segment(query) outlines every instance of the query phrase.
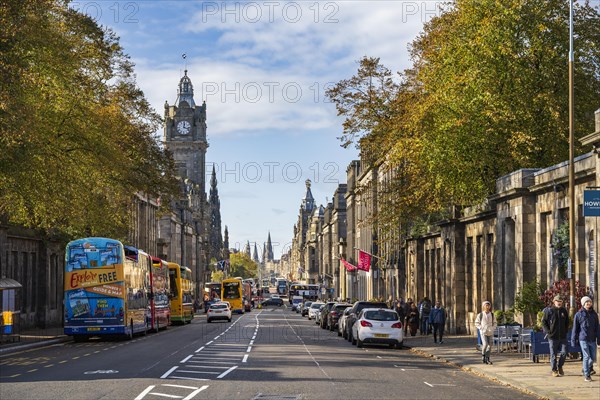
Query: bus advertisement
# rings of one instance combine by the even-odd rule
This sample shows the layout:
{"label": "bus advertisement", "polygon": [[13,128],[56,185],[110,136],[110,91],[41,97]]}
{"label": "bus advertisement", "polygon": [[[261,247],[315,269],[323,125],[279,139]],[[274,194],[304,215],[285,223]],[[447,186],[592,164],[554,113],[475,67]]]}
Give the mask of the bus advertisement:
{"label": "bus advertisement", "polygon": [[244,313],[242,280],[233,278],[223,280],[221,284],[222,288],[221,292],[222,294],[222,300],[229,302],[231,306],[232,312]]}
{"label": "bus advertisement", "polygon": [[188,268],[172,262],[168,262],[169,274],[169,281],[171,293],[170,306],[171,319],[172,323],[191,323],[194,316],[193,303],[193,297],[194,283],[192,277],[192,271]]}
{"label": "bus advertisement", "polygon": [[150,259],[146,253],[138,250],[135,258],[126,257],[123,244],[116,240],[105,238],[84,238],[69,242],[66,247],[65,258],[64,289],[64,335],[72,335],[76,341],[85,340],[94,335],[119,334],[131,337],[138,332],[147,332],[146,317],[148,306]]}
{"label": "bus advertisement", "polygon": [[309,284],[291,283],[289,291],[289,296],[290,300],[293,296],[301,296],[307,299],[316,299],[319,293],[320,287],[318,284]]}
{"label": "bus advertisement", "polygon": [[170,312],[169,287],[169,271],[167,262],[157,257],[151,257],[152,261],[152,266],[150,276],[150,285],[151,289],[150,298],[150,307],[148,316],[150,328],[157,332],[161,328],[165,328],[170,324],[171,316]]}

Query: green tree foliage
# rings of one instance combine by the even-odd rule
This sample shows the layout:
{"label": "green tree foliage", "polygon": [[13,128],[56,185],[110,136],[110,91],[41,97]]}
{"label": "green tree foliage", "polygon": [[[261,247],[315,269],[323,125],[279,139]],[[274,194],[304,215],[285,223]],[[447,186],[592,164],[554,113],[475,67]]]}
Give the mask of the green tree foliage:
{"label": "green tree foliage", "polygon": [[569,222],[564,220],[553,233],[552,238],[551,245],[555,262],[558,268],[558,276],[559,280],[566,279],[567,275],[568,263],[570,256],[570,237]]}
{"label": "green tree foliage", "polygon": [[171,157],[159,146],[154,134],[160,125],[160,118],[152,109],[134,80],[133,66],[114,33],[99,26],[90,18],[68,7],[68,2],[59,0],[7,0],[0,3],[0,72],[2,79],[0,98],[0,212],[13,223],[74,236],[85,235],[103,235],[123,238],[127,230],[128,208],[135,192],[142,192],[154,197],[163,196],[165,205],[177,189]]}
{"label": "green tree foliage", "polygon": [[224,275],[223,271],[217,270],[211,272],[211,282],[222,282],[223,278],[224,280]]}
{"label": "green tree foliage", "polygon": [[243,279],[255,277],[257,276],[258,266],[248,255],[242,252],[230,254],[230,266],[229,277],[235,277],[239,276],[243,278]]}
{"label": "green tree foliage", "polygon": [[540,283],[535,280],[530,282],[525,283],[515,296],[513,308],[517,311],[524,314],[535,315],[542,309],[544,308],[544,302],[540,298],[543,292],[543,289]]}
{"label": "green tree foliage", "polygon": [[[358,72],[353,78],[341,81],[327,94],[345,118],[342,145],[347,146],[350,139],[355,141],[370,163],[379,165],[389,177],[381,192],[392,207],[386,216],[386,206],[379,209],[380,226],[387,224],[398,226],[400,222],[413,220],[417,215],[425,215],[449,209],[453,205],[475,205],[495,191],[495,182],[498,177],[522,168],[545,167],[568,159],[568,2],[561,0],[455,0],[441,15],[430,20],[411,46],[412,67],[399,74],[399,83],[391,83],[391,74],[375,57],[361,60]],[[575,56],[576,138],[593,132],[593,113],[600,97],[600,17],[598,10],[580,1],[575,7]]]}

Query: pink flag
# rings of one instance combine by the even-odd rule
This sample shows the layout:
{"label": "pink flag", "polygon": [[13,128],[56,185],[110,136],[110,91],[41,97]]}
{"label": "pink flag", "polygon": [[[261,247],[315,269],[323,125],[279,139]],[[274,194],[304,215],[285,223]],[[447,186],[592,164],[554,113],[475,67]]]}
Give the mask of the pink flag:
{"label": "pink flag", "polygon": [[359,259],[357,267],[359,270],[363,270],[367,272],[371,271],[370,270],[371,260],[371,255],[361,250],[359,250]]}
{"label": "pink flag", "polygon": [[341,261],[344,266],[347,270],[348,271],[353,271],[357,268],[342,258],[340,258]]}

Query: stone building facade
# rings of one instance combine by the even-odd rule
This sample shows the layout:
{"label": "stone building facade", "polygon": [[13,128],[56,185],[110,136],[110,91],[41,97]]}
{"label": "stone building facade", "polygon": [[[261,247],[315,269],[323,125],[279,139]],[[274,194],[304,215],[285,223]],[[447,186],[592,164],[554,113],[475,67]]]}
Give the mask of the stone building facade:
{"label": "stone building facade", "polygon": [[[548,287],[559,279],[554,246],[557,229],[568,220],[569,201],[568,192],[568,161],[541,169],[521,169],[496,180],[496,192],[479,205],[453,209],[449,218],[435,223],[428,233],[402,241],[398,238],[379,239],[378,227],[374,224],[383,190],[389,177],[376,166],[366,166],[356,159],[347,167],[347,185],[338,187],[333,203],[325,207],[322,218],[317,210],[312,212],[306,241],[302,242],[298,230],[304,214],[301,208],[290,255],[290,268],[297,268],[301,259],[305,264],[315,259],[317,281],[329,286],[324,277],[333,279],[334,297],[354,299],[382,298],[392,300],[402,297],[419,301],[424,297],[441,301],[448,313],[448,330],[457,333],[475,333],[474,320],[483,300],[491,300],[494,309],[507,310],[513,305],[515,296],[525,283],[536,279]],[[575,279],[590,287],[596,309],[600,307],[598,292],[598,217],[583,217],[583,194],[586,189],[600,187],[600,110],[597,110],[595,132],[581,139],[582,144],[592,147],[592,151],[575,158],[576,240],[576,256],[572,263]],[[358,271],[348,272],[339,262],[340,256],[356,266],[359,249],[373,254],[370,272]],[[343,192],[344,203],[335,203]],[[332,226],[336,219],[337,233]]]}

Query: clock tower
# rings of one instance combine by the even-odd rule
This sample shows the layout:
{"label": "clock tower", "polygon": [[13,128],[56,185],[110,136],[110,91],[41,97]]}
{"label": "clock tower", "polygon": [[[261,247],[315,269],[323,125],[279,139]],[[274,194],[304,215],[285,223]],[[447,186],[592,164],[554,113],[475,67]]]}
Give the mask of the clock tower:
{"label": "clock tower", "polygon": [[170,150],[173,156],[177,170],[176,174],[183,180],[187,180],[193,185],[198,187],[206,199],[205,180],[205,158],[208,145],[206,137],[206,105],[205,101],[201,106],[196,106],[193,95],[193,86],[186,69],[184,74],[179,83],[177,98],[174,104],[170,105],[165,101],[164,112],[165,123],[164,130],[164,140],[166,148]]}

